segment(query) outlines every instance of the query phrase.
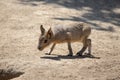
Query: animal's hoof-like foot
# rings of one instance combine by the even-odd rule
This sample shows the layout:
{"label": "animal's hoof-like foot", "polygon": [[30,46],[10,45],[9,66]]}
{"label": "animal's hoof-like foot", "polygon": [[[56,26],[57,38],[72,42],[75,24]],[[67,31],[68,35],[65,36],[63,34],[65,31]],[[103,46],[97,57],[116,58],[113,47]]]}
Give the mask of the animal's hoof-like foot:
{"label": "animal's hoof-like foot", "polygon": [[76,55],[78,56],[82,56],[82,54],[78,52]]}
{"label": "animal's hoof-like foot", "polygon": [[45,55],[51,55],[49,53],[45,53]]}
{"label": "animal's hoof-like foot", "polygon": [[73,54],[69,54],[66,56],[73,56]]}
{"label": "animal's hoof-like foot", "polygon": [[83,53],[88,56],[93,56],[89,53]]}
{"label": "animal's hoof-like foot", "polygon": [[92,54],[88,53],[85,53],[85,55],[86,57],[95,58]]}

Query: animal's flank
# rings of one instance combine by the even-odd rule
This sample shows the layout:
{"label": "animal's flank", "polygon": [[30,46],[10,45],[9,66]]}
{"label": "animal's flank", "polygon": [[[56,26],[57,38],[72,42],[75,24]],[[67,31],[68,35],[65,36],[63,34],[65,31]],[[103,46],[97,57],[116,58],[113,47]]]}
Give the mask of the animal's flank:
{"label": "animal's flank", "polygon": [[70,32],[68,33],[71,34],[71,39],[70,37],[71,41],[72,42],[76,41],[80,41],[83,39],[81,38],[85,36],[89,36],[89,35],[91,32],[91,28],[87,26],[84,24],[73,24],[75,25],[61,26],[55,26],[53,30],[54,34],[55,38],[54,36],[56,42],[66,42],[68,38],[69,35],[66,33]]}

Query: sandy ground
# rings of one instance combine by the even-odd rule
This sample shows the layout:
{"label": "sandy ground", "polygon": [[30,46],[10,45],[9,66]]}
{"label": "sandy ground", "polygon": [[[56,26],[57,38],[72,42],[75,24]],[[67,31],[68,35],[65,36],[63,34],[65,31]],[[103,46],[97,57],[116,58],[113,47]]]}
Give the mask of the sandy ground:
{"label": "sandy ground", "polygon": [[[102,0],[98,1],[98,0],[62,0],[0,0],[0,80],[120,80],[120,4],[119,6],[120,2],[119,0],[106,0],[108,1]],[[42,23],[46,29],[48,29],[54,25],[60,24],[64,25],[72,23],[76,23],[74,22],[85,22],[89,24],[93,29],[92,28],[92,33],[90,37],[92,40],[92,53],[94,56],[94,58],[86,57],[79,57],[75,56],[76,52],[82,47],[82,43],[73,43],[72,45],[74,53],[74,57],[70,57],[66,56],[68,54],[67,45],[65,44],[58,44],[52,54],[53,55],[45,55],[45,51],[46,53],[48,51],[50,47],[49,47],[42,51],[37,51],[38,40],[40,33],[39,27]]]}

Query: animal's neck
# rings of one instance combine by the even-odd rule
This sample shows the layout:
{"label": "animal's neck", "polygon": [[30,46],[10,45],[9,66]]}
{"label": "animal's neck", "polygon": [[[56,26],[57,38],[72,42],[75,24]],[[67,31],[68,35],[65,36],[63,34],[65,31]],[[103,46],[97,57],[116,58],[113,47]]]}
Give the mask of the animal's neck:
{"label": "animal's neck", "polygon": [[53,33],[53,36],[51,40],[53,42],[55,42],[56,38],[56,37]]}

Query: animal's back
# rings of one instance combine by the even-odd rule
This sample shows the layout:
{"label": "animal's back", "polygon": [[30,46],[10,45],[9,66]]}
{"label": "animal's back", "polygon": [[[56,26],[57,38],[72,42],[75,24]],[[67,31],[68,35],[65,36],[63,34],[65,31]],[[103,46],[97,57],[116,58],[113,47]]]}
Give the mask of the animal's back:
{"label": "animal's back", "polygon": [[[89,36],[90,32],[91,34],[91,29],[88,24],[84,23],[79,23],[77,24],[72,24],[65,26],[60,26],[62,25],[56,26],[54,27],[53,31],[57,41],[59,42],[63,41],[64,43],[66,40],[77,41],[81,41],[82,39],[82,37]],[[70,40],[69,38],[70,36]]]}

